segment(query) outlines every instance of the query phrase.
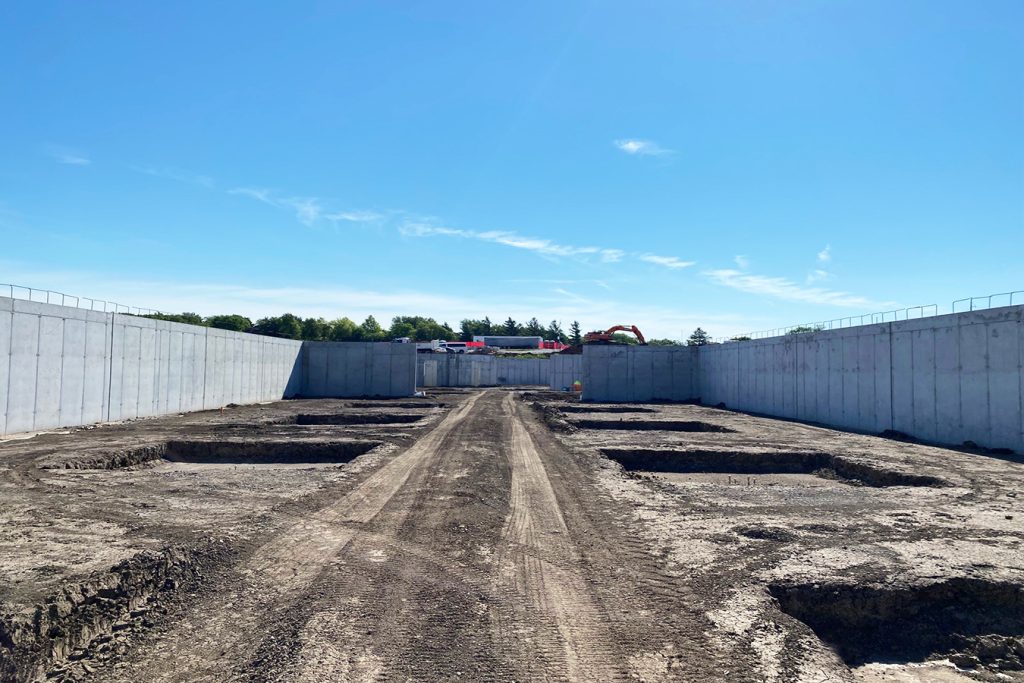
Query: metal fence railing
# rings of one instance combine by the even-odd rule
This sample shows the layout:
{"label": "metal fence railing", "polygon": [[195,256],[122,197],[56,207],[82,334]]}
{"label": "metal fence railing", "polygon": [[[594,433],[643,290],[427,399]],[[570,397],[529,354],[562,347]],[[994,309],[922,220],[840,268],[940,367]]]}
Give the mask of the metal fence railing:
{"label": "metal fence railing", "polygon": [[162,312],[154,309],[128,306],[117,302],[70,295],[52,290],[34,288],[13,284],[0,283],[0,293],[6,289],[10,298],[28,301],[74,307],[84,309],[112,313],[122,313],[134,315],[151,315],[162,314]]}
{"label": "metal fence railing", "polygon": [[[1019,299],[1020,303],[1024,303],[1024,290],[1018,290],[1016,291],[999,293],[974,297],[970,297],[954,301],[951,308],[953,313],[967,311],[981,310],[992,307],[992,302],[995,298],[997,306],[1005,305],[1009,306],[1014,304],[1015,296]],[[968,302],[961,311],[957,310],[958,305],[964,304],[964,302]],[[979,304],[982,300],[986,303],[983,305]],[[1000,299],[1006,298],[1005,302]],[[979,302],[976,306],[975,302]]]}
{"label": "metal fence railing", "polygon": [[[934,304],[923,306],[917,306],[889,311],[873,313],[824,321],[763,330],[727,337],[719,337],[712,339],[716,344],[745,339],[761,339],[780,336],[798,331],[802,332],[823,331],[876,323],[890,322],[939,315],[938,306]],[[1024,290],[1012,291],[959,299],[952,302],[949,312],[956,313],[982,310],[996,306],[1011,306],[1017,304],[1024,304]]]}
{"label": "metal fence railing", "polygon": [[835,319],[761,330],[728,337],[720,337],[713,339],[717,344],[736,340],[771,338],[797,332],[805,332],[825,331],[872,324],[928,317],[938,315],[938,304],[933,304],[925,305],[845,317]]}

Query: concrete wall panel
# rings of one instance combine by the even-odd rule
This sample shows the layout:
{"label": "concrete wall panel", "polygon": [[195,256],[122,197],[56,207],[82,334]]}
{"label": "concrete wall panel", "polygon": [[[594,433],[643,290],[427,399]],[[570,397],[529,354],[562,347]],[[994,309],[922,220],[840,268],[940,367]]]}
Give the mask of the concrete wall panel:
{"label": "concrete wall panel", "polygon": [[7,418],[11,361],[11,347],[13,316],[13,301],[9,299],[0,299],[0,434],[6,434]]}

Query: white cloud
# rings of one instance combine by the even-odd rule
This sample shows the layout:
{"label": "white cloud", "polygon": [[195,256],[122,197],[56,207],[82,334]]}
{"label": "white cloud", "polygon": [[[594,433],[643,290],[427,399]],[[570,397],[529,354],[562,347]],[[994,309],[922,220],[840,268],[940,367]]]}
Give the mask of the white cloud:
{"label": "white cloud", "polygon": [[704,274],[714,283],[746,292],[785,300],[863,309],[894,306],[893,302],[876,302],[861,296],[854,295],[846,292],[830,290],[818,287],[803,287],[785,278],[746,274],[740,271],[727,269],[709,271]]}
{"label": "white cloud", "polygon": [[384,216],[381,214],[371,211],[353,210],[355,211],[342,211],[333,213],[325,214],[324,218],[332,222],[346,222],[363,223],[381,220]]}
{"label": "white cloud", "polygon": [[268,189],[245,187],[239,187],[228,190],[228,194],[232,194],[246,196],[261,202],[274,206],[279,206],[276,201],[272,199],[272,191]]}
{"label": "white cloud", "polygon": [[644,155],[657,156],[670,154],[674,151],[662,147],[653,141],[640,139],[617,139],[613,144],[620,150],[631,155]]}
{"label": "white cloud", "polygon": [[544,255],[562,257],[573,257],[598,255],[604,260],[616,260],[622,258],[622,251],[595,247],[581,247],[559,244],[547,239],[527,237],[508,231],[476,231],[444,227],[418,222],[405,222],[398,228],[403,235],[415,237],[444,236],[477,240],[530,251]]}
{"label": "white cloud", "polygon": [[308,226],[312,225],[318,221],[324,210],[318,198],[312,197],[287,197],[277,195],[273,190],[265,188],[239,187],[228,190],[228,194],[246,196],[274,207],[292,210],[299,221]]}
{"label": "white cloud", "polygon": [[809,284],[830,279],[833,275],[825,270],[819,269],[815,269],[807,275],[806,283]]}
{"label": "white cloud", "polygon": [[281,203],[295,211],[296,217],[299,221],[308,226],[312,225],[320,218],[323,208],[317,198],[305,197],[289,197],[281,199]]}
{"label": "white cloud", "polygon": [[607,263],[612,263],[621,261],[626,254],[624,251],[617,249],[602,249],[600,253],[601,255],[601,261]]}
{"label": "white cloud", "polygon": [[477,240],[529,251],[545,256],[579,258],[585,260],[591,257],[596,257],[603,263],[617,263],[630,256],[646,262],[673,269],[680,269],[692,266],[695,262],[682,260],[673,256],[662,256],[651,254],[631,254],[621,249],[590,246],[576,246],[560,244],[547,239],[522,236],[511,231],[477,231],[445,227],[423,222],[407,221],[398,228],[402,235],[413,237],[424,237],[441,236]]}
{"label": "white cloud", "polygon": [[638,256],[640,260],[672,269],[680,269],[692,266],[696,263],[692,261],[683,261],[674,256],[662,256],[651,254],[643,254]]}
{"label": "white cloud", "polygon": [[84,166],[91,164],[91,160],[84,154],[78,151],[62,147],[50,145],[46,149],[46,153],[58,163],[67,165]]}
{"label": "white cloud", "polygon": [[734,257],[734,261],[741,270],[746,270],[749,266],[749,260],[746,256],[742,255],[737,255]]}
{"label": "white cloud", "polygon": [[823,250],[817,253],[817,260],[821,263],[826,263],[830,262],[832,258],[831,253],[831,246],[827,245]]}

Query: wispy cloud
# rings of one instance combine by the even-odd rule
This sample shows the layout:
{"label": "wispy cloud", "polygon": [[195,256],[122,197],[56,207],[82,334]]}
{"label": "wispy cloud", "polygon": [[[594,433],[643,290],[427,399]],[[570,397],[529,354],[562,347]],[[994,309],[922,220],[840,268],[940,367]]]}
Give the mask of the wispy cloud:
{"label": "wispy cloud", "polygon": [[807,284],[828,280],[832,277],[832,274],[825,270],[821,269],[815,269],[808,274],[806,280]]}
{"label": "wispy cloud", "polygon": [[78,151],[62,147],[52,145],[47,147],[46,153],[58,163],[66,165],[85,166],[92,164],[91,159],[84,154]]}
{"label": "wispy cloud", "polygon": [[708,270],[705,274],[711,281],[719,285],[750,293],[791,301],[856,308],[873,308],[891,306],[894,302],[876,302],[864,297],[840,291],[836,291],[818,287],[805,287],[785,278],[749,274],[733,269]]}
{"label": "wispy cloud", "polygon": [[477,231],[446,227],[424,222],[407,221],[399,227],[401,234],[412,237],[423,237],[442,236],[476,240],[529,251],[545,256],[587,259],[593,257],[604,263],[617,263],[631,255],[639,260],[673,269],[679,269],[691,266],[694,262],[682,260],[673,256],[661,256],[650,254],[631,254],[621,249],[595,246],[576,246],[557,243],[547,239],[523,236],[511,231]]}
{"label": "wispy cloud", "polygon": [[378,221],[384,218],[383,214],[372,211],[354,210],[356,211],[343,211],[332,213],[328,213],[324,215],[325,219],[332,222],[342,222],[365,223]]}
{"label": "wispy cloud", "polygon": [[582,247],[560,244],[547,239],[522,236],[511,231],[477,231],[451,228],[416,222],[405,222],[400,227],[400,231],[403,235],[415,237],[444,236],[477,240],[529,251],[544,255],[562,257],[598,256],[603,260],[617,260],[622,258],[623,253],[619,250],[588,246]]}
{"label": "wispy cloud", "polygon": [[830,262],[832,258],[831,253],[831,246],[827,245],[825,248],[817,253],[817,258],[818,262],[822,263],[826,263]]}
{"label": "wispy cloud", "polygon": [[663,256],[651,254],[642,254],[638,256],[639,260],[658,265],[672,269],[680,269],[690,267],[696,263],[693,261],[684,261],[674,256]]}
{"label": "wispy cloud", "polygon": [[738,267],[742,270],[746,270],[750,264],[749,260],[746,256],[742,255],[737,255],[734,257],[734,261]]}
{"label": "wispy cloud", "polygon": [[319,199],[315,197],[304,197],[282,196],[267,188],[249,187],[238,187],[228,190],[229,194],[245,196],[277,208],[292,210],[299,221],[308,226],[312,225],[319,220],[324,211],[323,207]]}
{"label": "wispy cloud", "polygon": [[628,138],[615,140],[613,144],[622,152],[632,155],[638,155],[659,156],[672,154],[673,150],[661,147],[659,144],[649,140]]}

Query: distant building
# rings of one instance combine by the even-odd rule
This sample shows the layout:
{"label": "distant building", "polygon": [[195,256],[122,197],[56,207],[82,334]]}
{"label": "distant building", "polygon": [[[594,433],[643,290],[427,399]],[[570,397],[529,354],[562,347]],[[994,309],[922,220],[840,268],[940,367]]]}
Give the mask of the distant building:
{"label": "distant building", "polygon": [[532,349],[541,348],[543,340],[541,336],[507,336],[485,335],[474,335],[473,342],[482,342],[488,347],[512,349]]}

